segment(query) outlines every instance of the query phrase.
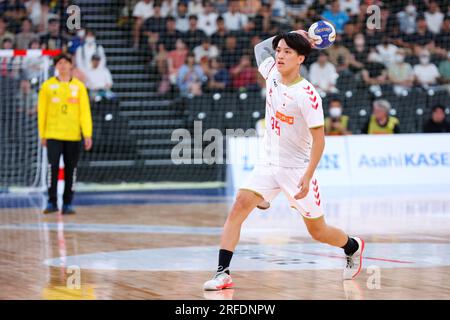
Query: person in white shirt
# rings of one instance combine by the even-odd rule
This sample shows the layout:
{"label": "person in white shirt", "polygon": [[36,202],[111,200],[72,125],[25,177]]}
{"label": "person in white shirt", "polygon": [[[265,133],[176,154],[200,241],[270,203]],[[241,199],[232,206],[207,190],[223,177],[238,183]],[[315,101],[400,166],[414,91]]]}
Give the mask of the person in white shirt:
{"label": "person in white shirt", "polygon": [[416,82],[420,85],[426,87],[430,86],[437,85],[440,77],[439,71],[436,65],[430,62],[430,54],[428,50],[422,50],[419,57],[420,64],[414,65],[413,69],[415,77]]}
{"label": "person in white shirt", "polygon": [[440,11],[440,7],[436,1],[430,1],[428,9],[424,14],[428,29],[429,30],[434,34],[436,34],[440,33],[444,18],[444,14]]}
{"label": "person in white shirt", "polygon": [[[324,217],[324,205],[321,200],[321,190],[315,172],[323,153],[325,145],[324,118],[322,100],[311,83],[299,75],[300,69],[312,50],[312,45],[308,40],[306,32],[300,30],[290,33],[283,33],[263,41],[255,46],[255,54],[258,70],[266,82],[266,128],[263,142],[264,154],[238,192],[230,213],[226,220],[221,238],[217,271],[213,279],[204,283],[203,290],[220,290],[234,287],[229,267],[235,249],[238,244],[243,223],[255,208],[268,209],[272,200],[282,192],[286,197],[290,205],[297,210],[311,236],[314,240],[344,249],[347,263],[344,268],[343,279],[348,280],[355,278],[361,271],[364,241],[357,237],[350,237],[340,229],[328,225]],[[293,288],[299,284],[292,283]]]}
{"label": "person in white shirt", "polygon": [[203,13],[199,14],[198,17],[198,27],[199,29],[204,31],[207,36],[211,36],[213,34],[217,31],[217,26],[216,21],[219,15],[215,12],[215,8],[210,1],[206,1],[204,4],[204,9]]}
{"label": "person in white shirt", "polygon": [[211,40],[209,37],[205,37],[202,41],[202,44],[194,48],[193,52],[194,52],[196,62],[199,63],[203,57],[207,57],[209,59],[215,58],[219,55],[219,51],[217,47],[216,46],[211,44]]}
{"label": "person in white shirt", "polygon": [[189,20],[188,9],[186,3],[183,1],[179,1],[177,5],[177,7],[176,12],[174,16],[176,19],[176,30],[180,31],[181,32],[187,32],[189,29]]}
{"label": "person in white shirt", "polygon": [[197,16],[203,13],[204,9],[204,5],[203,0],[190,0],[188,3],[188,14],[191,15],[197,15]]}
{"label": "person in white shirt", "polygon": [[101,58],[99,55],[93,55],[91,61],[91,67],[86,72],[86,86],[89,90],[89,95],[93,101],[99,101],[104,98],[108,100],[113,100],[116,96],[112,91],[113,81],[112,76],[109,70],[104,66],[100,66]]}
{"label": "person in white shirt", "polygon": [[244,25],[248,23],[248,17],[240,12],[240,4],[238,0],[231,0],[229,3],[229,9],[223,16],[227,30],[230,31],[238,31],[242,29]]}
{"label": "person in white shirt", "polygon": [[140,32],[143,25],[144,20],[152,16],[154,12],[153,7],[153,0],[140,0],[135,6],[133,12],[133,17],[135,18],[135,22],[133,30],[133,37],[134,43],[133,47],[137,49],[139,46]]}
{"label": "person in white shirt", "polygon": [[382,43],[376,46],[376,48],[377,52],[381,59],[384,65],[387,67],[395,61],[395,56],[399,48],[396,45],[389,43],[389,39],[387,37],[383,37],[382,39]]}
{"label": "person in white shirt", "polygon": [[359,14],[360,10],[360,0],[340,0],[340,6],[341,10],[352,16]]}
{"label": "person in white shirt", "polygon": [[311,83],[317,87],[321,91],[328,93],[337,91],[336,87],[335,87],[338,76],[336,69],[334,65],[328,61],[328,55],[325,51],[321,51],[319,54],[318,60],[310,66],[309,75]]}
{"label": "person in white shirt", "polygon": [[87,30],[86,33],[85,40],[84,44],[78,47],[75,54],[77,68],[79,68],[81,72],[85,73],[91,66],[91,61],[94,54],[100,56],[100,66],[105,68],[107,61],[105,53],[104,48],[96,43],[95,33],[91,30]]}

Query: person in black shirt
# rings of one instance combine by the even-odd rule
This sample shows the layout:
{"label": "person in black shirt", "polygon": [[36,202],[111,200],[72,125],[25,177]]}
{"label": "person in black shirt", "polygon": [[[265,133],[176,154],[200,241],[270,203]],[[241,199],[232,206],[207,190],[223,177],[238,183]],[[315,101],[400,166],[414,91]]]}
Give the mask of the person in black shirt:
{"label": "person in black shirt", "polygon": [[207,36],[206,35],[203,30],[199,30],[197,25],[198,23],[198,17],[195,15],[190,15],[189,18],[189,27],[188,31],[184,34],[184,39],[183,39],[190,51],[191,51],[197,46],[201,44],[201,40],[205,38]]}
{"label": "person in black shirt", "polygon": [[445,112],[444,106],[440,105],[433,106],[431,118],[428,121],[424,126],[423,131],[426,133],[446,133],[450,132],[450,123],[444,118],[446,117]]}
{"label": "person in black shirt", "polygon": [[445,56],[446,52],[450,50],[450,16],[446,16],[444,20],[442,25],[441,32],[435,36],[435,41],[436,47],[444,51],[442,54]]}
{"label": "person in black shirt", "polygon": [[424,17],[418,17],[416,24],[416,32],[406,37],[406,41],[405,46],[413,50],[417,53],[424,48],[429,49],[434,46],[434,35],[429,31]]}
{"label": "person in black shirt", "polygon": [[54,50],[57,49],[63,49],[63,51],[67,50],[67,44],[68,40],[60,33],[60,23],[58,19],[53,18],[49,19],[48,26],[48,32],[40,37],[40,42],[44,49]]}
{"label": "person in black shirt", "polygon": [[217,31],[211,36],[212,44],[216,45],[221,51],[224,50],[225,46],[225,40],[229,33],[226,28],[223,16],[219,16],[216,20],[217,27]]}
{"label": "person in black shirt", "polygon": [[177,30],[176,29],[176,21],[174,17],[170,16],[166,18],[166,26],[164,31],[160,35],[160,39],[159,41],[163,43],[167,51],[171,51],[175,49],[175,44],[177,39],[182,38],[183,38],[183,33]]}
{"label": "person in black shirt", "polygon": [[162,2],[158,0],[154,2],[153,8],[154,12],[153,16],[150,17],[145,20],[143,25],[143,29],[144,33],[148,36],[149,33],[155,33],[160,34],[165,30],[166,22],[166,18],[163,17],[161,11]]}
{"label": "person in black shirt", "polygon": [[240,59],[241,53],[237,45],[237,40],[236,36],[232,35],[229,35],[226,39],[225,47],[221,54],[221,57],[224,64],[227,69],[231,69],[230,68],[238,63]]}

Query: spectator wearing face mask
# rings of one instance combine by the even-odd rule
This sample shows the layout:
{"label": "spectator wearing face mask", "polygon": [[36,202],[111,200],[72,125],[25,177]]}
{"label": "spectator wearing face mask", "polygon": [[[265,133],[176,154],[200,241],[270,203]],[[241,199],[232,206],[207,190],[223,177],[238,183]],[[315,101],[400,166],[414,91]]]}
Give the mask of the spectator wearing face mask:
{"label": "spectator wearing face mask", "polygon": [[341,100],[337,98],[332,98],[329,104],[329,116],[325,118],[325,131],[326,135],[347,135],[352,133],[348,130],[349,118],[347,115],[343,115],[343,108]]}
{"label": "spectator wearing face mask", "polygon": [[381,99],[373,101],[373,111],[368,121],[362,129],[362,134],[393,134],[400,133],[399,121],[396,117],[390,116],[391,104],[386,100]]}
{"label": "spectator wearing face mask", "polygon": [[420,64],[415,65],[413,71],[414,69],[415,80],[418,85],[426,87],[430,86],[437,85],[440,78],[440,74],[438,69],[436,65],[430,62],[430,54],[428,50],[422,50],[419,57]]}
{"label": "spectator wearing face mask", "polygon": [[445,110],[444,106],[440,105],[437,105],[433,107],[431,117],[425,125],[423,131],[426,133],[445,133],[450,132],[450,124],[446,119]]}
{"label": "spectator wearing face mask", "polygon": [[416,30],[416,26],[417,10],[413,3],[409,2],[404,8],[403,10],[397,13],[397,17],[401,33],[409,35],[414,33]]}
{"label": "spectator wearing face mask", "polygon": [[77,48],[76,53],[76,64],[79,69],[84,73],[90,69],[91,65],[92,57],[96,55],[100,56],[100,60],[99,65],[101,68],[106,66],[106,56],[104,50],[104,48],[96,43],[95,33],[89,29],[86,33],[84,44]]}
{"label": "spectator wearing face mask", "polygon": [[393,84],[393,89],[396,94],[400,96],[406,92],[404,91],[408,91],[412,88],[414,81],[414,72],[412,67],[409,63],[405,62],[405,49],[398,49],[395,55],[394,61],[388,68],[388,77],[389,81]]}

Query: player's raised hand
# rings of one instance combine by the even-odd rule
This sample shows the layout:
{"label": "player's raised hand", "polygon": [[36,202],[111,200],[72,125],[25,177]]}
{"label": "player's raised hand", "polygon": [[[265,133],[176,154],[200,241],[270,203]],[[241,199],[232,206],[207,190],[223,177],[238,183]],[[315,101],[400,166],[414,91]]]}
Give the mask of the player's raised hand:
{"label": "player's raised hand", "polygon": [[300,190],[294,197],[296,200],[302,199],[307,196],[307,195],[309,191],[309,187],[311,179],[311,178],[306,176],[302,176],[298,185],[298,186]]}

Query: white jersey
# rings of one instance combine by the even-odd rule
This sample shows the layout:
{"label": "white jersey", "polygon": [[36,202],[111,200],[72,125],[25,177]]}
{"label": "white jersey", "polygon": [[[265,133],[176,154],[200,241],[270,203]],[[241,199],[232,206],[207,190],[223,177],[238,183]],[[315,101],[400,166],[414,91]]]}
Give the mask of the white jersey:
{"label": "white jersey", "polygon": [[265,116],[266,127],[264,139],[265,149],[265,159],[262,160],[269,164],[282,167],[301,168],[307,167],[309,163],[312,143],[312,137],[310,132],[310,128],[320,127],[324,125],[324,117],[321,98],[311,83],[305,79],[292,85],[288,86],[281,83],[281,76],[276,67],[274,58],[270,57],[263,61],[260,65],[258,69],[261,74],[266,80],[266,111]]}

